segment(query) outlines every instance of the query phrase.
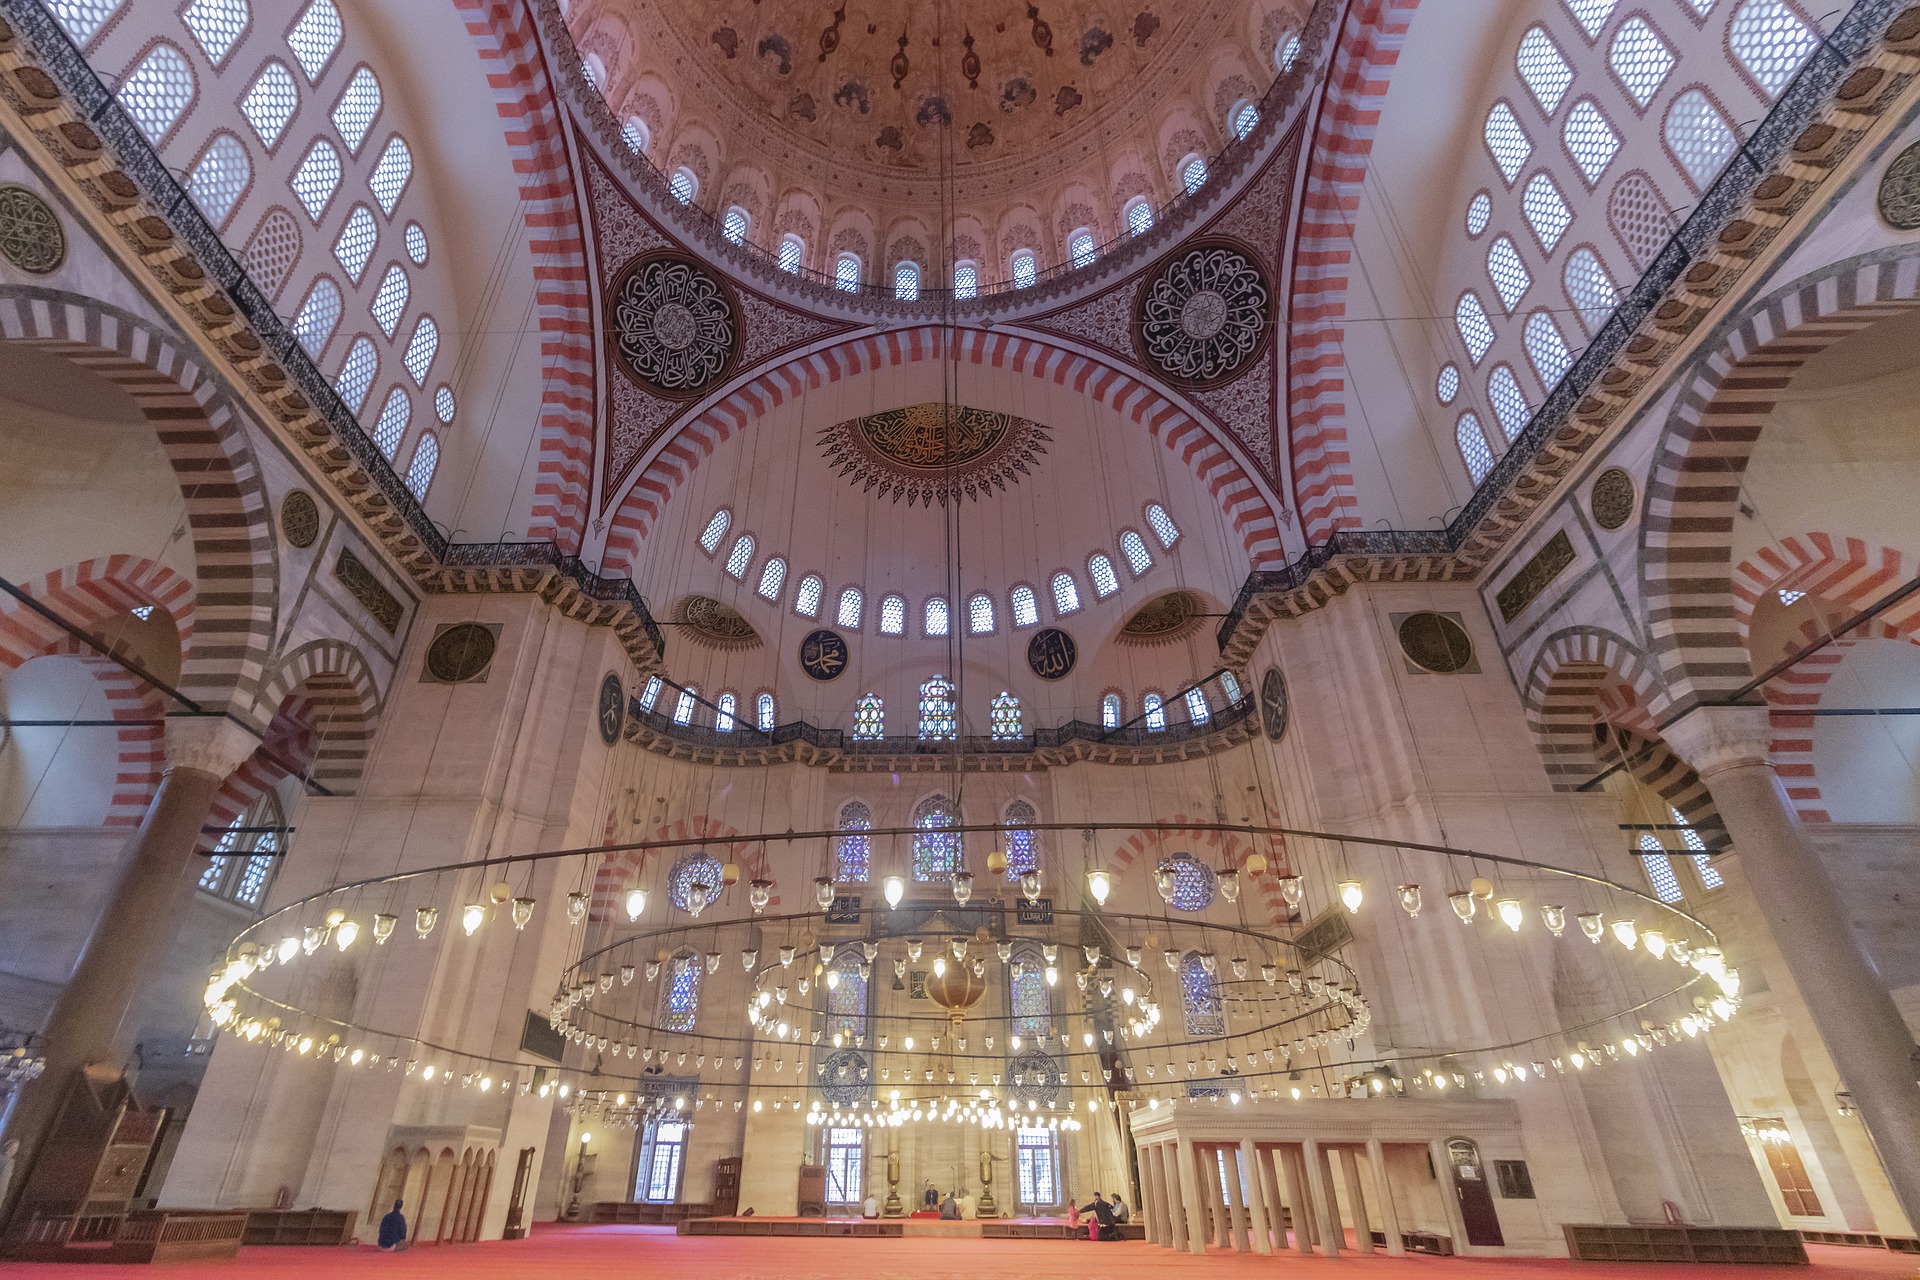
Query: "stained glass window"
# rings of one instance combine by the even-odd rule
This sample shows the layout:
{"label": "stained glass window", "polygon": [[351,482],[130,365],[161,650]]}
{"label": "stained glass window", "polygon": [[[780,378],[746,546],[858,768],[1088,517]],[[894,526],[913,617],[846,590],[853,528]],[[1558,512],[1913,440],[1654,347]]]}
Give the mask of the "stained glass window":
{"label": "stained glass window", "polygon": [[737,698],[733,692],[722,692],[716,701],[715,729],[719,732],[733,732],[736,722]]}
{"label": "stained glass window", "polygon": [[342,164],[337,150],[325,139],[317,139],[312,145],[289,181],[291,187],[312,219],[317,223],[326,209],[342,175]]}
{"label": "stained glass window", "polygon": [[959,825],[957,816],[946,797],[937,794],[924,799],[914,810],[912,824],[917,830],[913,838],[914,879],[923,882],[946,880],[961,867],[961,835],[949,829]]}
{"label": "stained glass window", "polygon": [[1108,693],[1101,698],[1101,722],[1103,729],[1112,730],[1118,728],[1123,718],[1122,698],[1116,693]]}
{"label": "stained glass window", "polygon": [[1023,627],[1037,625],[1039,618],[1036,596],[1032,588],[1025,585],[1019,585],[1014,587],[1011,593],[1011,603],[1014,626]]}
{"label": "stained glass window", "polygon": [[759,596],[769,601],[778,601],[787,571],[787,564],[781,557],[775,556],[769,558],[764,567],[756,591]]}
{"label": "stained glass window", "polygon": [[1121,586],[1110,558],[1103,553],[1094,553],[1088,560],[1088,571],[1097,597],[1104,598],[1117,592]]}
{"label": "stained glass window", "polygon": [[860,626],[863,609],[863,597],[859,588],[849,587],[844,589],[840,595],[837,607],[836,618],[839,625],[851,629],[856,629]]}
{"label": "stained glass window", "polygon": [[858,739],[876,739],[884,736],[884,704],[882,698],[869,692],[856,701],[854,720],[854,737]]}
{"label": "stained glass window", "polygon": [[1160,504],[1154,503],[1147,506],[1145,513],[1150,526],[1164,549],[1170,550],[1181,536],[1181,532],[1167,511]]}
{"label": "stained glass window", "polygon": [[729,510],[723,508],[716,511],[710,519],[700,536],[699,543],[703,550],[710,554],[715,552],[730,526],[731,515]]}
{"label": "stained glass window", "polygon": [[972,635],[991,634],[995,628],[994,606],[991,597],[984,593],[980,593],[971,597],[968,602],[969,631]]}
{"label": "stained glass window", "polygon": [[1076,582],[1070,574],[1064,571],[1054,576],[1051,582],[1051,587],[1057,614],[1064,615],[1078,610],[1080,606],[1079,594]]}
{"label": "stained glass window", "polygon": [[1165,710],[1162,697],[1158,693],[1150,692],[1143,696],[1143,715],[1146,728],[1151,732],[1158,732],[1164,730],[1166,726]]}
{"label": "stained glass window", "polygon": [[220,133],[210,142],[193,168],[186,184],[190,195],[210,223],[217,228],[223,227],[234,206],[246,188],[251,176],[251,165],[245,146],[232,134]]}
{"label": "stained glass window", "polygon": [[843,834],[835,839],[836,863],[835,881],[842,883],[865,883],[870,876],[871,837],[865,833],[873,827],[871,809],[863,802],[855,800],[847,803],[839,810],[838,829],[842,832],[851,832],[857,834]]}
{"label": "stained glass window", "polygon": [[794,608],[796,613],[804,617],[813,618],[818,616],[824,593],[824,580],[817,575],[810,574],[802,579],[797,589]]}
{"label": "stained glass window", "polygon": [[665,994],[662,1024],[665,1030],[687,1032],[693,1031],[697,1017],[703,964],[699,954],[691,953],[673,956]]}
{"label": "stained glass window", "polygon": [[668,874],[669,900],[674,907],[683,911],[689,908],[688,894],[690,886],[696,883],[707,885],[709,892],[709,902],[721,889],[722,864],[718,858],[710,854],[697,853],[683,857],[674,864]]}
{"label": "stained glass window", "polygon": [[1139,577],[1152,567],[1153,561],[1144,539],[1137,533],[1129,529],[1120,535],[1120,547],[1134,577]]}
{"label": "stained glass window", "polygon": [[774,695],[769,692],[761,692],[756,696],[755,711],[755,727],[762,732],[771,732],[776,726],[776,704]]}
{"label": "stained glass window", "polygon": [[316,83],[343,38],[343,24],[331,0],[312,0],[287,36],[288,43],[309,82]]}
{"label": "stained glass window", "polygon": [[1217,1036],[1227,1033],[1224,1008],[1215,976],[1208,973],[1198,954],[1190,952],[1181,960],[1179,974],[1182,993],[1186,1032],[1190,1036]]}
{"label": "stained glass window", "polygon": [[186,57],[174,46],[164,43],[154,47],[123,81],[117,95],[119,101],[150,141],[157,145],[192,102],[196,88]]}
{"label": "stained glass window", "polygon": [[897,594],[889,594],[882,600],[879,618],[879,631],[885,635],[902,635],[904,631],[904,623],[906,604],[905,598]]}
{"label": "stained glass window", "polygon": [[1016,959],[1010,967],[1009,979],[1012,1025],[1013,1033],[1042,1038],[1053,1035],[1049,995],[1044,976],[1044,965],[1038,957],[1028,954]]}
{"label": "stained glass window", "polygon": [[1206,724],[1210,719],[1210,709],[1204,691],[1198,686],[1186,690],[1184,699],[1190,721],[1195,725]]}
{"label": "stained glass window", "polygon": [[946,600],[940,596],[926,600],[923,609],[923,634],[930,637],[947,636],[949,629],[949,612]]}
{"label": "stained glass window", "polygon": [[731,577],[737,580],[743,579],[751,563],[755,548],[755,539],[749,534],[743,534],[735,541],[724,564],[724,571]]}
{"label": "stained glass window", "polygon": [[957,732],[954,685],[943,676],[935,675],[920,685],[919,710],[919,736],[921,740],[953,740]]}
{"label": "stained glass window", "polygon": [[1799,18],[1784,0],[1747,0],[1735,11],[1728,33],[1728,43],[1736,59],[1754,78],[1768,96],[1778,96],[1819,42],[1817,34]]}
{"label": "stained glass window", "polygon": [[1573,156],[1589,187],[1597,183],[1619,149],[1621,140],[1605,114],[1592,99],[1581,99],[1570,111],[1563,127],[1563,138],[1569,153]]}
{"label": "stained glass window", "polygon": [[1007,825],[1006,848],[1009,875],[1016,876],[1038,869],[1040,852],[1037,832],[1032,828],[1038,821],[1037,813],[1031,804],[1021,798],[1008,805],[1002,821]]}
{"label": "stained glass window", "polygon": [[350,154],[357,155],[369,129],[380,110],[382,94],[378,81],[371,70],[363,66],[356,70],[333,110],[332,119]]}
{"label": "stained glass window", "polygon": [[1009,692],[1004,691],[992,699],[990,706],[990,721],[992,737],[997,740],[1019,739],[1023,734],[1021,701]]}

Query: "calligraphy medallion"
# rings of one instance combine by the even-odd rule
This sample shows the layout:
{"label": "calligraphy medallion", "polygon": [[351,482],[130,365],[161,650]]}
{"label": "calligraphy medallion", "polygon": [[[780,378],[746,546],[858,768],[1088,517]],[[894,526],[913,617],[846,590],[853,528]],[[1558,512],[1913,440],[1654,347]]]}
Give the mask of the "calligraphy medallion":
{"label": "calligraphy medallion", "polygon": [[824,682],[835,680],[845,671],[849,660],[849,651],[845,640],[835,631],[823,628],[812,631],[803,639],[799,652],[800,665],[805,673],[814,680]]}
{"label": "calligraphy medallion", "polygon": [[1046,628],[1036,633],[1030,640],[1027,651],[1027,661],[1034,674],[1044,680],[1055,681],[1065,678],[1073,669],[1077,661],[1077,646],[1069,634],[1056,628]]}
{"label": "calligraphy medallion", "polygon": [[961,495],[975,501],[1029,473],[1045,453],[1050,433],[1037,423],[1007,413],[956,404],[920,403],[891,409],[827,426],[819,435],[822,454],[828,464],[864,490],[914,504],[945,503]]}

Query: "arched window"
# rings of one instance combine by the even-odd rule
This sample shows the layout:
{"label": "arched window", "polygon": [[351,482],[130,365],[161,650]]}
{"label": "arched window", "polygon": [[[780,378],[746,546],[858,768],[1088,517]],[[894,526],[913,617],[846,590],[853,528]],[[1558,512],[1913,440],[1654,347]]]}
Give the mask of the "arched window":
{"label": "arched window", "polygon": [[410,150],[404,139],[396,133],[389,141],[383,151],[369,180],[369,186],[383,212],[391,216],[410,179],[413,164]]}
{"label": "arched window", "polygon": [[1154,224],[1154,210],[1145,195],[1135,197],[1128,201],[1123,210],[1124,219],[1130,235],[1139,235],[1151,229]]}
{"label": "arched window", "polygon": [[1738,140],[1726,117],[1700,89],[1688,89],[1675,98],[1669,108],[1663,127],[1664,141],[1696,189],[1703,190],[1712,183],[1738,147]]}
{"label": "arched window", "polygon": [[309,83],[317,82],[343,38],[343,24],[331,0],[314,0],[306,8],[287,36],[287,41]]}
{"label": "arched window", "polygon": [[83,46],[89,42],[108,18],[116,12],[125,0],[46,0],[47,6],[75,43]]}
{"label": "arched window", "polygon": [[581,69],[588,86],[597,92],[602,90],[606,82],[606,74],[602,60],[596,54],[588,53],[581,59]]}
{"label": "arched window", "polygon": [[1579,23],[1589,39],[1596,37],[1604,26],[1616,6],[1617,0],[1562,0]]}
{"label": "arched window", "polygon": [[294,263],[302,252],[302,239],[298,226],[285,210],[276,208],[268,211],[256,227],[241,254],[241,264],[268,298],[277,300]]}
{"label": "arched window", "polygon": [[751,534],[742,534],[735,542],[724,564],[724,571],[735,580],[743,580],[753,558],[756,542]]}
{"label": "arched window", "polygon": [[652,712],[656,705],[660,694],[664,687],[664,680],[658,675],[650,676],[639,697],[639,704],[642,711]]}
{"label": "arched window", "polygon": [[745,210],[738,206],[732,206],[727,210],[722,222],[722,234],[724,239],[735,245],[744,245],[749,229],[749,216]]}
{"label": "arched window", "polygon": [[1650,267],[1668,237],[1668,218],[1666,204],[1651,181],[1642,173],[1635,171],[1627,174],[1618,181],[1608,199],[1607,211],[1610,225],[1625,246],[1637,266],[1643,271]]}
{"label": "arched window", "polygon": [[406,483],[417,501],[424,501],[430,488],[437,467],[439,448],[437,439],[430,431],[419,438],[407,472]]}
{"label": "arched window", "polygon": [[690,724],[698,699],[698,690],[696,686],[685,686],[680,689],[672,718],[676,725],[685,726]]}
{"label": "arched window", "polygon": [[1497,418],[1509,442],[1517,438],[1531,417],[1532,409],[1511,367],[1503,363],[1493,367],[1488,380],[1488,396]]}
{"label": "arched window", "polygon": [[1485,141],[1506,184],[1511,187],[1531,153],[1532,143],[1508,104],[1502,101],[1496,103],[1489,112],[1484,131]]}
{"label": "arched window", "polygon": [[1007,807],[1003,815],[1003,822],[1007,828],[1005,841],[1006,847],[1008,875],[1013,878],[1039,868],[1040,849],[1038,833],[1034,829],[1038,822],[1037,812],[1031,804],[1023,799],[1015,799]]}
{"label": "arched window", "polygon": [[919,299],[920,283],[920,273],[918,265],[909,261],[903,261],[895,264],[893,284],[895,300],[914,301]]}
{"label": "arched window", "polygon": [[1076,231],[1069,237],[1067,246],[1070,260],[1075,269],[1085,268],[1095,261],[1097,249],[1094,238],[1090,231],[1084,228]]}
{"label": "arched window", "polygon": [[897,636],[903,634],[906,603],[905,598],[897,594],[888,594],[881,603],[879,622],[880,634]]}
{"label": "arched window", "polygon": [[1301,38],[1297,33],[1288,35],[1276,45],[1274,57],[1277,70],[1283,74],[1291,69],[1298,57],[1302,43]]}
{"label": "arched window", "polygon": [[949,611],[947,601],[942,597],[928,598],[923,607],[923,635],[930,637],[942,637],[949,634]]}
{"label": "arched window", "polygon": [[1490,244],[1487,257],[1487,271],[1506,311],[1510,314],[1530,287],[1531,277],[1512,238],[1500,234]]}
{"label": "arched window", "polygon": [[863,609],[863,595],[857,587],[847,587],[839,595],[836,615],[837,625],[857,630],[860,626]]}
{"label": "arched window", "polygon": [[778,556],[769,557],[764,567],[756,591],[760,597],[769,601],[777,601],[783,587],[788,565],[784,559]]}
{"label": "arched window", "polygon": [[1078,610],[1080,602],[1077,584],[1069,572],[1062,571],[1054,576],[1051,581],[1051,589],[1057,615],[1065,615]]}
{"label": "arched window", "polygon": [[124,80],[116,96],[125,110],[152,143],[158,146],[193,101],[195,93],[194,79],[185,55],[171,44],[162,43],[155,46]]}
{"label": "arched window", "polygon": [[1574,72],[1555,42],[1541,26],[1535,25],[1524,34],[1516,53],[1516,67],[1521,77],[1544,114],[1553,115],[1574,77]]}
{"label": "arched window", "polygon": [[351,345],[335,382],[335,389],[349,409],[357,415],[364,407],[370,387],[378,368],[378,355],[373,343],[365,337],[358,337]]}
{"label": "arched window", "polygon": [[1190,196],[1197,194],[1206,183],[1208,174],[1205,158],[1196,154],[1188,157],[1181,162],[1178,171],[1182,187],[1185,193]]}
{"label": "arched window", "polygon": [[685,952],[672,957],[667,981],[664,985],[662,1026],[666,1031],[689,1032],[696,1026],[703,962],[697,952]]}
{"label": "arched window", "polygon": [[1451,405],[1457,397],[1460,387],[1460,373],[1458,367],[1451,361],[1442,366],[1436,381],[1436,397],[1441,405]]}
{"label": "arched window", "polygon": [[797,588],[794,607],[796,614],[809,618],[817,618],[824,597],[824,580],[817,575],[809,574],[802,579]]}
{"label": "arched window", "polygon": [[1153,560],[1144,539],[1134,530],[1124,530],[1119,537],[1120,546],[1131,573],[1136,579],[1152,568]]}
{"label": "arched window", "polygon": [[1488,444],[1479,417],[1470,410],[1461,414],[1456,424],[1456,442],[1463,461],[1474,483],[1480,483],[1492,469],[1494,459]]}
{"label": "arched window", "polygon": [[343,303],[339,289],[329,278],[322,276],[315,281],[293,322],[291,329],[296,339],[311,358],[318,359],[336,329],[342,313]]}
{"label": "arched window", "polygon": [[439,336],[436,322],[429,316],[422,316],[419,320],[405,350],[403,363],[416,385],[423,388],[437,353]]}
{"label": "arched window", "polygon": [[1013,254],[1010,262],[1011,278],[1015,288],[1027,288],[1037,281],[1037,259],[1030,249],[1020,249]]}
{"label": "arched window", "polygon": [[990,718],[991,736],[997,740],[1014,740],[1023,736],[1022,712],[1019,698],[1008,691],[1004,691],[992,699],[990,706]]}
{"label": "arched window", "polygon": [[1818,44],[1818,36],[1784,0],[1746,0],[1735,12],[1728,33],[1728,43],[1733,55],[1769,97],[1777,97]]}
{"label": "arched window", "polygon": [[290,186],[313,221],[318,223],[337,188],[342,175],[342,164],[337,150],[325,139],[316,139],[289,181]]}
{"label": "arched window", "polygon": [[1011,606],[1013,622],[1017,628],[1037,625],[1039,618],[1036,595],[1031,587],[1021,584],[1014,587],[1011,593]]}
{"label": "arched window", "polygon": [[977,296],[978,288],[978,268],[976,263],[965,259],[955,264],[952,285],[953,297],[962,300],[971,299]]}
{"label": "arched window", "polygon": [[331,118],[349,153],[357,156],[368,132],[381,107],[382,93],[376,77],[369,68],[362,66],[356,70],[331,113]]}
{"label": "arched window", "polygon": [[1165,508],[1157,503],[1150,503],[1145,510],[1146,518],[1156,537],[1164,549],[1171,550],[1180,537],[1181,532]]}
{"label": "arched window", "polygon": [[1198,952],[1190,952],[1181,959],[1179,972],[1186,1034],[1190,1036],[1217,1036],[1226,1034],[1226,1019],[1217,981],[1214,975],[1208,972]]}
{"label": "arched window", "polygon": [[1101,727],[1106,730],[1113,730],[1119,727],[1123,718],[1123,704],[1119,694],[1110,692],[1101,697]]}
{"label": "arched window", "polygon": [[1166,728],[1166,720],[1163,699],[1157,692],[1148,692],[1143,697],[1143,716],[1146,728],[1151,732],[1160,732]]}
{"label": "arched window", "polygon": [[1475,292],[1470,290],[1463,294],[1456,305],[1456,326],[1473,364],[1478,365],[1494,341],[1495,334],[1483,305]]}
{"label": "arched window", "polygon": [[1563,139],[1569,153],[1574,159],[1590,189],[1596,184],[1618,152],[1621,142],[1619,135],[1599,106],[1591,99],[1581,99],[1569,112],[1563,128]]}
{"label": "arched window", "polygon": [[233,818],[206,859],[196,885],[200,890],[247,907],[260,908],[283,846],[285,818],[275,795],[267,790]]}
{"label": "arched window", "polygon": [[1529,359],[1543,387],[1551,389],[1560,381],[1572,364],[1573,357],[1558,326],[1548,311],[1537,310],[1528,318],[1524,332],[1524,340]]}
{"label": "arched window", "polygon": [[868,693],[858,699],[855,708],[853,736],[858,739],[878,739],[884,735],[884,703],[876,694]]}
{"label": "arched window", "polygon": [[730,691],[723,691],[716,700],[715,730],[719,732],[729,733],[734,730],[736,723],[737,701],[736,695]]}
{"label": "arched window", "polygon": [[1663,903],[1677,903],[1683,899],[1684,892],[1674,871],[1668,854],[1657,837],[1651,833],[1643,833],[1638,842],[1644,871],[1655,896]]}
{"label": "arched window", "polygon": [[[869,980],[861,976],[862,956],[857,948],[847,947],[836,958],[829,972],[834,977],[827,983],[826,1002],[827,1025],[824,1032],[830,1037],[836,1033],[846,1038],[863,1037],[867,1034]],[[847,1188],[847,1202],[855,1202],[860,1198],[861,1190],[856,1179],[853,1186]]]}
{"label": "arched window", "polygon": [[333,247],[334,255],[352,283],[357,286],[363,276],[377,240],[377,226],[371,212],[363,205],[356,205],[349,215]]}
{"label": "arched window", "polygon": [[1679,828],[1682,839],[1688,848],[1703,888],[1709,891],[1720,887],[1725,883],[1721,873],[1712,865],[1711,856],[1696,830],[1677,809],[1669,806],[1672,822]]}
{"label": "arched window", "polygon": [[650,147],[650,130],[644,120],[636,116],[629,116],[622,125],[622,138],[632,154],[644,155]]}
{"label": "arched window", "polygon": [[781,270],[791,274],[797,274],[804,264],[806,253],[806,243],[798,236],[790,233],[783,236],[779,248],[778,264]]}
{"label": "arched window", "polygon": [[840,811],[837,825],[842,834],[835,839],[836,882],[851,884],[868,882],[870,873],[871,838],[867,833],[873,825],[871,811],[865,803],[854,799],[843,805]]}
{"label": "arched window", "polygon": [[919,738],[923,741],[954,740],[957,734],[957,720],[955,702],[955,687],[944,676],[936,675],[921,684],[919,694]]}
{"label": "arched window", "polygon": [[996,623],[993,599],[985,593],[977,593],[968,600],[968,617],[970,633],[976,635],[990,634],[994,631]]}
{"label": "arched window", "polygon": [[951,802],[944,795],[934,794],[921,801],[913,811],[912,824],[917,830],[913,838],[913,868],[915,881],[928,882],[948,879],[953,872],[961,869],[962,840],[959,833],[950,829],[960,824]]}
{"label": "arched window", "polygon": [[1117,592],[1121,586],[1110,558],[1103,553],[1097,552],[1090,556],[1086,566],[1097,598],[1105,598]]}
{"label": "arched window", "polygon": [[857,291],[861,283],[861,262],[858,256],[848,251],[835,256],[834,271],[835,287],[843,291]]}
{"label": "arched window", "polygon": [[387,336],[392,338],[409,300],[410,284],[404,269],[398,263],[388,266],[369,308],[370,313]]}
{"label": "arched window", "polygon": [[1210,708],[1204,690],[1196,685],[1185,692],[1184,699],[1190,722],[1196,725],[1203,725],[1210,721]]}
{"label": "arched window", "polygon": [[251,163],[245,146],[235,136],[222,132],[211,140],[190,172],[187,183],[187,190],[208,221],[217,229],[224,227],[235,205],[248,186],[251,176]]}
{"label": "arched window", "polygon": [[1045,966],[1041,958],[1029,949],[1016,957],[1009,969],[1009,988],[1011,1033],[1043,1040],[1053,1035],[1049,992],[1045,979]]}
{"label": "arched window", "polygon": [[1522,211],[1544,252],[1551,254],[1572,221],[1572,211],[1550,176],[1544,170],[1530,179],[1523,193]]}
{"label": "arched window", "polygon": [[772,732],[777,722],[775,697],[771,692],[761,691],[755,698],[755,728],[764,733]]}
{"label": "arched window", "polygon": [[1219,680],[1221,690],[1230,705],[1239,704],[1243,699],[1242,691],[1238,678],[1231,670],[1224,670],[1220,673]]}
{"label": "arched window", "polygon": [[672,865],[668,873],[668,898],[672,907],[682,911],[690,910],[690,891],[695,884],[707,886],[709,904],[722,888],[723,867],[719,859],[712,854],[700,852],[682,857]]}
{"label": "arched window", "polygon": [[731,523],[731,513],[726,507],[716,511],[710,519],[699,537],[699,544],[702,550],[710,556],[716,552]]}
{"label": "arched window", "polygon": [[1636,105],[1645,108],[1672,70],[1677,59],[1671,48],[1643,17],[1635,15],[1624,22],[1614,36],[1609,46],[1608,63],[1621,85]]}
{"label": "arched window", "polygon": [[1581,246],[1569,256],[1563,272],[1563,283],[1569,298],[1588,333],[1597,332],[1613,312],[1618,300],[1617,290],[1603,263],[1592,249]]}
{"label": "arched window", "polygon": [[1251,102],[1243,100],[1236,104],[1230,114],[1230,127],[1234,137],[1243,139],[1250,134],[1259,122],[1259,109]]}
{"label": "arched window", "polygon": [[411,401],[400,387],[394,387],[390,391],[377,420],[372,436],[374,443],[388,459],[394,458],[410,421]]}
{"label": "arched window", "polygon": [[686,166],[679,166],[672,173],[669,180],[669,192],[675,200],[684,205],[691,204],[698,192],[698,179]]}

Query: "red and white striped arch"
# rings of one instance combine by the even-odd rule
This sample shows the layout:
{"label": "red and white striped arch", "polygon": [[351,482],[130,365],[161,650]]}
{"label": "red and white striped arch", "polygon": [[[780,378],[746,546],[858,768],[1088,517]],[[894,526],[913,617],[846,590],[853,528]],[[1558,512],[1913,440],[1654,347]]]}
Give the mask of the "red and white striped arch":
{"label": "red and white striped arch", "polygon": [[1279,568],[1285,557],[1275,505],[1209,426],[1152,385],[1124,369],[1043,339],[996,330],[950,329],[929,325],[853,338],[791,360],[760,374],[678,429],[642,469],[623,498],[610,526],[604,561],[605,572],[632,573],[639,547],[671,498],[701,464],[735,434],[804,392],[876,370],[951,358],[974,366],[991,367],[1072,388],[1139,425],[1189,467],[1214,497],[1231,527],[1239,534],[1253,568]]}
{"label": "red and white striped arch", "polygon": [[1178,852],[1191,852],[1213,866],[1242,865],[1249,854],[1261,851],[1269,860],[1268,871],[1258,877],[1243,876],[1243,892],[1256,891],[1271,924],[1288,924],[1291,913],[1280,892],[1279,880],[1289,873],[1290,862],[1283,840],[1271,836],[1252,843],[1231,832],[1204,829],[1191,825],[1209,820],[1185,814],[1178,814],[1138,829],[1118,847],[1108,867],[1117,877],[1139,862],[1151,868],[1164,858]]}
{"label": "red and white striped arch", "polygon": [[[771,878],[765,845],[758,841],[742,841],[740,831],[728,824],[705,815],[696,815],[656,827],[648,840],[705,841],[704,847],[684,846],[651,850],[623,850],[607,854],[596,869],[592,891],[590,920],[613,920],[622,909],[624,893],[630,887],[648,887],[656,903],[665,903],[665,873],[680,858],[699,851],[741,866],[743,880]],[[610,842],[616,829],[617,815],[610,812],[603,837]],[[658,884],[649,886],[643,882],[650,861],[658,871]],[[777,883],[768,905],[776,908],[781,901]],[[745,893],[744,889],[736,885],[726,892]]]}
{"label": "red and white striped arch", "polygon": [[[172,621],[185,653],[195,632],[196,599],[193,584],[166,566],[128,554],[96,558],[57,570],[23,588],[32,599],[75,626],[96,634],[109,645],[115,637],[111,627],[125,619],[135,607],[158,606]],[[64,647],[72,641],[67,632],[12,596],[0,596],[0,674],[44,653],[92,651]]]}

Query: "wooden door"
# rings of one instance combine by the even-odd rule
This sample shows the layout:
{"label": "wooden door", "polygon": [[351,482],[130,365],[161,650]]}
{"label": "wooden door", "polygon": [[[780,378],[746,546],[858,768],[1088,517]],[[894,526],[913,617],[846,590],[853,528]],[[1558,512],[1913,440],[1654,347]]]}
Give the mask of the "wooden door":
{"label": "wooden door", "polygon": [[799,1172],[798,1215],[804,1217],[824,1217],[826,1213],[826,1193],[827,1171],[824,1165],[802,1165]]}
{"label": "wooden door", "polygon": [[1469,1246],[1504,1246],[1504,1238],[1477,1145],[1469,1139],[1457,1137],[1448,1140],[1446,1146],[1454,1189]]}
{"label": "wooden door", "polygon": [[737,1214],[738,1206],[742,1160],[739,1156],[716,1159],[712,1196],[711,1213],[719,1218]]}
{"label": "wooden door", "polygon": [[503,1240],[515,1240],[524,1238],[527,1233],[524,1223],[525,1199],[536,1149],[532,1146],[519,1150],[509,1206],[503,1234]]}

